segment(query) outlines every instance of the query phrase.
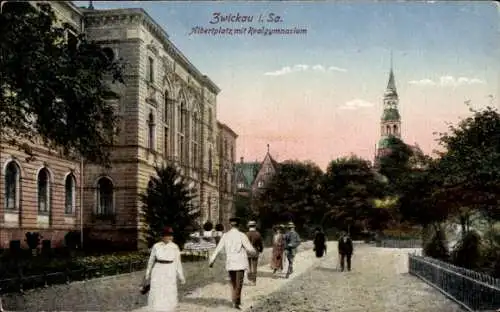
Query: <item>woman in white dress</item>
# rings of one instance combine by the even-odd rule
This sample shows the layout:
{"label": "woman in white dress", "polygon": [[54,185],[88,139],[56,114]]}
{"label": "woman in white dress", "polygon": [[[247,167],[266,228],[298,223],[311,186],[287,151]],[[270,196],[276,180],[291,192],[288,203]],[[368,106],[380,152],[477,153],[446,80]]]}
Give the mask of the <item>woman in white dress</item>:
{"label": "woman in white dress", "polygon": [[175,312],[178,304],[178,299],[177,278],[183,285],[185,282],[181,260],[181,255],[179,247],[172,241],[173,237],[173,232],[172,228],[168,227],[164,229],[162,240],[154,245],[151,252],[147,267],[145,279],[149,281],[150,287],[148,301],[147,311],[164,312]]}

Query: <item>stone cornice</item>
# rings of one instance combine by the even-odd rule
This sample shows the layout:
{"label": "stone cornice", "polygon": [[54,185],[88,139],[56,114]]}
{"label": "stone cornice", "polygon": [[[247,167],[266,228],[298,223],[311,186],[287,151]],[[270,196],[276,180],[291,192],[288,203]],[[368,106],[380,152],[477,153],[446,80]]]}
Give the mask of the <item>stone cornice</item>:
{"label": "stone cornice", "polygon": [[223,123],[219,121],[217,121],[217,123],[218,127],[222,130],[226,130],[228,132],[236,139],[238,136],[230,127]]}
{"label": "stone cornice", "polygon": [[183,66],[188,72],[191,75],[203,85],[216,95],[221,91],[216,84],[198,70],[169,39],[169,36],[163,28],[144,10],[140,8],[134,9],[124,9],[102,10],[95,10],[81,9],[85,16],[91,24],[96,22],[107,23],[107,21],[129,21],[130,23],[141,22],[162,44],[167,53],[174,58],[174,60]]}

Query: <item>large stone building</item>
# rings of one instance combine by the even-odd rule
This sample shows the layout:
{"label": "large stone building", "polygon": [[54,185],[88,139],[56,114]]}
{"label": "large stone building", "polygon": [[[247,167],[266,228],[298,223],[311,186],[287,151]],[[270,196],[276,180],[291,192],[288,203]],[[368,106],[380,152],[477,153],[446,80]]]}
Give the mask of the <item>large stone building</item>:
{"label": "large stone building", "polygon": [[125,85],[112,85],[117,97],[113,100],[120,118],[121,132],[112,153],[112,166],[108,169],[99,166],[61,158],[38,145],[33,147],[37,155],[32,157],[4,143],[0,144],[0,159],[2,166],[0,187],[5,195],[0,197],[0,247],[8,246],[11,240],[23,240],[26,231],[38,231],[55,245],[61,244],[63,236],[70,230],[89,229],[92,236],[134,244],[138,243],[140,225],[138,213],[140,209],[139,194],[145,190],[156,165],[169,162],[176,164],[198,194],[196,203],[201,210],[203,222],[214,217],[211,211],[219,211],[219,182],[217,174],[218,153],[217,148],[217,95],[220,90],[209,78],[201,73],[170,41],[167,33],[142,9],[125,9],[99,10],[79,8],[69,1],[51,2],[59,18],[69,23],[74,29],[74,34],[84,32],[91,40],[95,40],[103,46],[108,56],[122,59],[126,65],[125,76]]}
{"label": "large stone building", "polygon": [[218,216],[215,218],[207,218],[217,220],[218,223],[222,223],[226,229],[229,225],[229,219],[234,213],[234,197],[236,189],[235,178],[235,153],[237,134],[225,124],[218,122],[218,150],[219,158],[218,156],[219,165],[218,163],[219,187],[219,207]]}

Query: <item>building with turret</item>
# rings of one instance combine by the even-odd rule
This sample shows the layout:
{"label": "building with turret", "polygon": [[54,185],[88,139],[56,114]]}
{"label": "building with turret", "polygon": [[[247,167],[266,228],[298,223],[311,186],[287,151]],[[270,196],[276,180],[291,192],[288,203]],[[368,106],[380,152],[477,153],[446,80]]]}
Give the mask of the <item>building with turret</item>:
{"label": "building with turret", "polygon": [[384,94],[383,103],[383,111],[380,123],[380,131],[381,137],[378,143],[377,147],[375,163],[377,164],[378,159],[390,152],[389,137],[395,137],[401,140],[401,117],[399,111],[399,98],[396,87],[393,69],[391,63],[391,70],[390,68],[389,78],[386,90]]}
{"label": "building with turret", "polygon": [[[378,167],[380,157],[386,156],[391,152],[390,139],[392,137],[402,140],[401,121],[401,116],[399,110],[399,97],[396,86],[395,77],[392,64],[392,56],[391,59],[391,66],[389,74],[389,79],[383,99],[383,111],[380,122],[380,138],[376,147],[375,158],[374,163],[375,167]],[[413,145],[407,145],[412,150],[414,154],[424,154],[416,143]]]}

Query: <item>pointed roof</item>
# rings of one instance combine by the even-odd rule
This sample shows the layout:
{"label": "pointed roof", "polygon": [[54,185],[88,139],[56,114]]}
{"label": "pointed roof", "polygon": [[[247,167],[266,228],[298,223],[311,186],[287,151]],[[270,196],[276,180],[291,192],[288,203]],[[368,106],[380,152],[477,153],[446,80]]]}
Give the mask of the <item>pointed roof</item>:
{"label": "pointed roof", "polygon": [[392,67],[391,66],[387,88],[387,90],[391,90],[396,91],[396,88],[394,75]]}

